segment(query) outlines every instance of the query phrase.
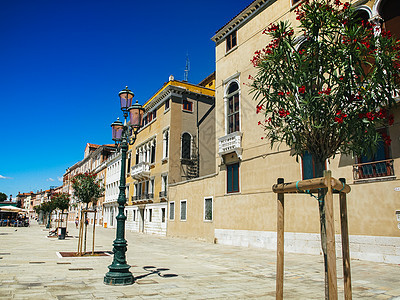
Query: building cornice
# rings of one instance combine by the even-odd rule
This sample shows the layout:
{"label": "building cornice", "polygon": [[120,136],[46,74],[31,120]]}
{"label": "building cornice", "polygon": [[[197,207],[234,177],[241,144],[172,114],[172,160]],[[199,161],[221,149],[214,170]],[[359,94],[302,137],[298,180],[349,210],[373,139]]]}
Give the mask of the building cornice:
{"label": "building cornice", "polygon": [[229,35],[233,31],[244,25],[244,24],[250,20],[261,11],[265,9],[267,5],[269,5],[277,0],[255,0],[232,19],[228,23],[218,30],[214,36],[210,39],[217,44],[224,40],[228,34]]}
{"label": "building cornice", "polygon": [[164,101],[172,97],[178,98],[182,98],[183,94],[187,93],[190,94],[198,94],[207,97],[214,98],[215,92],[214,90],[202,86],[196,85],[187,82],[175,81],[170,81],[151,98],[144,104],[145,111],[148,112],[154,109],[159,107]]}

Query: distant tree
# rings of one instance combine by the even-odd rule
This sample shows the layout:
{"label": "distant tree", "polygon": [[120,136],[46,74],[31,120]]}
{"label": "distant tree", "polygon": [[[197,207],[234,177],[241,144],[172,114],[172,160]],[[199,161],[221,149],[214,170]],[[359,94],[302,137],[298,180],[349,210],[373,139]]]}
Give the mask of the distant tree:
{"label": "distant tree", "polygon": [[54,206],[60,210],[61,210],[61,219],[63,219],[64,210],[67,210],[66,216],[66,220],[68,220],[68,211],[70,199],[70,195],[67,193],[56,193],[51,196],[51,201],[54,201]]}
{"label": "distant tree", "polygon": [[[81,202],[86,203],[86,211],[88,208],[90,202],[94,206],[97,202],[98,198],[102,196],[105,189],[101,187],[99,182],[96,178],[96,174],[89,172],[85,173],[76,175],[72,180],[72,187],[74,190],[74,196]],[[85,210],[84,219],[84,252],[86,252],[87,222],[87,213]],[[79,239],[82,239],[81,235],[81,231],[79,231]],[[93,239],[95,238],[93,235]]]}
{"label": "distant tree", "polygon": [[55,201],[54,202],[55,207],[61,210],[62,213],[69,208],[70,196],[68,193],[56,193],[51,196],[51,200]]}
{"label": "distant tree", "polygon": [[51,217],[51,213],[56,209],[54,202],[55,201],[46,201],[48,202],[43,202],[40,206],[40,210],[42,210],[47,217],[49,219],[47,219],[49,227],[50,229],[51,220],[50,215]]}
{"label": "distant tree", "polygon": [[7,195],[5,193],[1,192],[0,193],[0,201],[6,201],[7,199]]}

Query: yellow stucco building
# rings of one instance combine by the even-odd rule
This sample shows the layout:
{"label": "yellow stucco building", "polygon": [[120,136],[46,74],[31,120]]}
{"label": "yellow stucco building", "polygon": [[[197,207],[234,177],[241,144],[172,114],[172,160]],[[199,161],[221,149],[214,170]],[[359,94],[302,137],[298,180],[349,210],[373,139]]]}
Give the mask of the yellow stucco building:
{"label": "yellow stucco building", "polygon": [[171,76],[158,92],[149,99],[144,105],[145,110],[143,127],[139,131],[135,144],[129,148],[127,163],[127,186],[128,204],[125,209],[127,217],[126,228],[135,231],[153,234],[165,235],[167,226],[167,203],[169,202],[169,215],[174,216],[174,205],[184,205],[184,202],[176,203],[171,199],[176,199],[168,191],[169,184],[191,179],[208,174],[215,173],[215,103],[214,98],[215,74],[211,74],[198,85],[176,80]]}
{"label": "yellow stucco building", "polygon": [[[168,217],[167,235],[201,239],[212,242],[233,245],[276,249],[276,195],[272,191],[272,185],[281,177],[287,182],[300,180],[313,167],[305,161],[297,161],[291,154],[291,149],[283,145],[273,148],[261,138],[265,134],[257,124],[262,117],[256,114],[256,103],[249,93],[248,78],[256,72],[250,61],[255,51],[264,47],[269,42],[262,33],[270,24],[282,20],[287,20],[296,25],[295,7],[302,1],[286,0],[255,0],[215,33],[212,39],[216,45],[215,120],[215,173],[185,182],[171,182],[168,190],[170,202],[174,202],[174,217]],[[348,197],[348,208],[351,256],[355,258],[392,263],[400,263],[400,226],[396,217],[396,210],[400,210],[400,183],[398,176],[400,169],[400,109],[393,110],[394,125],[386,129],[393,143],[382,152],[379,161],[361,161],[356,157],[338,155],[326,163],[335,178],[345,178],[352,190]],[[290,195],[285,198],[285,251],[291,252],[320,254],[319,216],[317,200],[307,195]],[[361,0],[351,2],[362,18],[377,22],[400,38],[400,9],[398,0]],[[340,220],[338,202],[335,198],[334,216],[336,233],[339,240]],[[178,217],[182,215],[181,209],[185,210],[184,219]],[[384,171],[376,171],[383,163]],[[341,248],[337,248],[339,257]],[[184,200],[185,206],[179,205]]]}

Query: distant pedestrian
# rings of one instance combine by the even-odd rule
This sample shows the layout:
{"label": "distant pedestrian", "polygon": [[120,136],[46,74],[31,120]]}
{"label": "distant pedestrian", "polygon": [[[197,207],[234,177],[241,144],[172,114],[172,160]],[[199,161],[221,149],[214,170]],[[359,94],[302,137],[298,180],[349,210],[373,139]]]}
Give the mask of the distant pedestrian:
{"label": "distant pedestrian", "polygon": [[76,227],[78,230],[78,225],[79,221],[78,217],[76,217],[75,222]]}

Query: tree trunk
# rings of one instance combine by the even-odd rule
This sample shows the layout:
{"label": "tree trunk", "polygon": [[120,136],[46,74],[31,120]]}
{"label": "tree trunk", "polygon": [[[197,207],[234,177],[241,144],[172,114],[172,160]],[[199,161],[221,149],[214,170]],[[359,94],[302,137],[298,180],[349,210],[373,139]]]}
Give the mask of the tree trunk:
{"label": "tree trunk", "polygon": [[[329,299],[328,280],[328,276],[327,253],[327,240],[326,229],[325,206],[325,199],[326,189],[320,189],[318,192],[318,201],[320,220],[320,224],[321,246],[324,260],[325,288],[325,299]],[[323,172],[325,168],[325,160],[321,162],[318,158],[314,157],[315,176],[316,178],[323,177]]]}

